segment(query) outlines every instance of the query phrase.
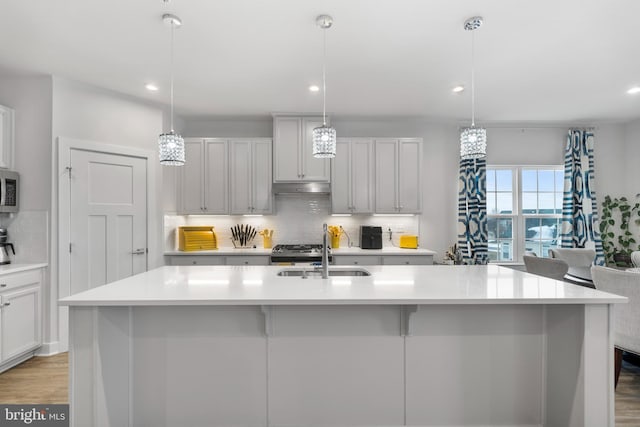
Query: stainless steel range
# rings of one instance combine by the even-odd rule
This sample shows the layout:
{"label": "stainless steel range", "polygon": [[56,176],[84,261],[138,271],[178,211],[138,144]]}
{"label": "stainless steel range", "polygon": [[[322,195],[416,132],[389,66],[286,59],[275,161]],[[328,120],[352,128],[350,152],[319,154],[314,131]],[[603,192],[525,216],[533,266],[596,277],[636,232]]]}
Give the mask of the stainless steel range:
{"label": "stainless steel range", "polygon": [[[286,245],[280,244],[273,247],[271,257],[271,263],[306,264],[321,263],[322,259],[322,244],[296,244]],[[333,261],[330,253],[331,249],[329,249],[329,264]]]}

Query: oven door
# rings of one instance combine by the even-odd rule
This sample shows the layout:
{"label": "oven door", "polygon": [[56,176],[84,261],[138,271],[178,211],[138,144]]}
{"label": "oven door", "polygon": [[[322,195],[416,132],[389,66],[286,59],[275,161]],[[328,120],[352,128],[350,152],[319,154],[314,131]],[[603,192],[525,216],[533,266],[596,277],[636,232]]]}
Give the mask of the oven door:
{"label": "oven door", "polygon": [[[321,257],[304,257],[276,255],[271,255],[271,265],[290,266],[321,266]],[[330,254],[329,259],[329,264],[333,263],[332,257]]]}

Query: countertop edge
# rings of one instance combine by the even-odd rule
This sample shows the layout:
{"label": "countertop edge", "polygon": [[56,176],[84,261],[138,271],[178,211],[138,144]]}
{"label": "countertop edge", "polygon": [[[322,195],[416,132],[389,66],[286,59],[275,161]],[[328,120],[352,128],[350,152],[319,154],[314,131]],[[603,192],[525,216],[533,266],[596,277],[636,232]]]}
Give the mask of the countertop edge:
{"label": "countertop edge", "polygon": [[48,267],[48,263],[35,263],[31,264],[8,264],[0,266],[0,276],[5,275],[21,272],[33,270],[41,268]]}

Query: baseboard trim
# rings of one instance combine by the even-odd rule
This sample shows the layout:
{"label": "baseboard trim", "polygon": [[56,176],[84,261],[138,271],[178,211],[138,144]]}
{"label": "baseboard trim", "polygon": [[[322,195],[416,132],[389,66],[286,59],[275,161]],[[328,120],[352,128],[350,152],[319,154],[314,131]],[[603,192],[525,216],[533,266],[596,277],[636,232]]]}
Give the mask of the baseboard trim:
{"label": "baseboard trim", "polygon": [[56,342],[43,343],[41,347],[36,351],[36,356],[51,356],[56,354],[61,353],[59,342],[60,341],[54,341]]}

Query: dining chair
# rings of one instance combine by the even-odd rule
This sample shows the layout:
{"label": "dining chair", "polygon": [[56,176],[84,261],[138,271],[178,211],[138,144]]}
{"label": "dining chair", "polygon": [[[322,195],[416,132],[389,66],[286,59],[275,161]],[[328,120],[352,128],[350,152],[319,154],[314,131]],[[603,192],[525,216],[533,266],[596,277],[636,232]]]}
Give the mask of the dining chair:
{"label": "dining chair", "polygon": [[627,304],[615,304],[614,311],[614,334],[615,356],[615,385],[617,385],[622,362],[622,351],[630,352],[640,356],[640,273],[599,266],[592,266],[591,271],[596,289],[606,292],[627,297],[629,300]]}
{"label": "dining chair", "polygon": [[527,272],[549,278],[562,281],[569,268],[568,264],[564,260],[549,258],[545,258],[529,255],[523,255],[523,258]]}
{"label": "dining chair", "polygon": [[552,258],[561,259],[567,262],[569,269],[566,275],[565,280],[569,282],[589,287],[593,287],[593,282],[591,274],[591,267],[595,259],[596,254],[595,249],[585,248],[555,248],[553,249],[549,249],[549,254]]}

